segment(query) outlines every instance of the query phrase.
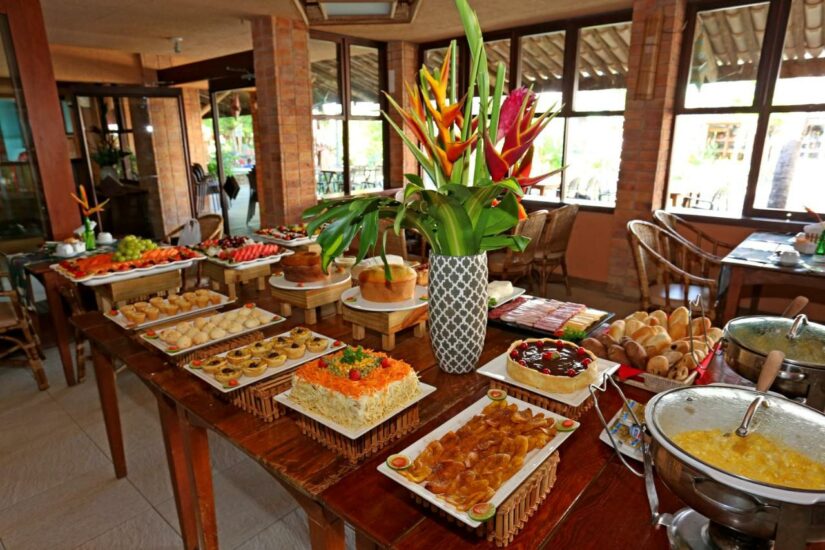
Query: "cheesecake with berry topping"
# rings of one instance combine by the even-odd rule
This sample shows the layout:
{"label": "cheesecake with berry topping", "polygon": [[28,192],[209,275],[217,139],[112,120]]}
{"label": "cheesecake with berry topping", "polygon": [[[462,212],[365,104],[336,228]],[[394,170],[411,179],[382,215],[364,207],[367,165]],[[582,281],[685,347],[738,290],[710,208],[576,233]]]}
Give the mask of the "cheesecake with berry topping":
{"label": "cheesecake with berry topping", "polygon": [[347,427],[357,429],[387,418],[414,399],[419,394],[419,383],[415,372],[409,364],[372,350],[366,350],[359,346],[346,348],[338,352],[310,362],[298,368],[293,376],[290,399],[310,410]]}
{"label": "cheesecake with berry topping", "polygon": [[507,371],[510,378],[549,393],[571,393],[587,387],[597,379],[598,372],[595,355],[586,349],[568,341],[552,339],[527,339],[515,341],[510,347],[507,356]]}

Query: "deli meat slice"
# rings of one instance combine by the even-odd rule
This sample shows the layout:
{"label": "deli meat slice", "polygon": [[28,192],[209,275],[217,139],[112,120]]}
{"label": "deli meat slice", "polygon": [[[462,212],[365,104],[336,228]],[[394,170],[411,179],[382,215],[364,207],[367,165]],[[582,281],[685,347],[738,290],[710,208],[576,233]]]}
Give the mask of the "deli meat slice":
{"label": "deli meat slice", "polygon": [[491,310],[488,314],[489,319],[499,319],[505,314],[517,308],[529,299],[523,297],[519,297],[515,299]]}
{"label": "deli meat slice", "polygon": [[587,307],[581,304],[565,303],[550,314],[536,321],[533,327],[540,330],[550,332],[555,332],[560,329],[567,321],[579,313],[585,310]]}

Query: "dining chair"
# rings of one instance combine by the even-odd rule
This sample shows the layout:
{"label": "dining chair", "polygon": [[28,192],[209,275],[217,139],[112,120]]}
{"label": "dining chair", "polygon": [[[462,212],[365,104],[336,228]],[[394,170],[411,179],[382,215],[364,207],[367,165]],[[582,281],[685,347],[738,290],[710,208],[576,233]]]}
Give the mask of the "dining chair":
{"label": "dining chair", "polygon": [[[38,387],[42,391],[48,389],[49,383],[41,359],[43,355],[40,345],[27,310],[23,305],[17,289],[13,285],[7,272],[0,272],[0,341],[10,344],[7,348],[0,350],[0,359],[9,364],[26,364],[31,369]],[[9,356],[21,350],[25,355],[25,359],[5,359]]]}
{"label": "dining chair", "polygon": [[575,220],[579,209],[578,205],[564,205],[548,213],[540,241],[534,257],[532,269],[533,273],[538,275],[541,292],[543,296],[547,296],[547,285],[555,269],[560,266],[567,295],[571,295],[566,262],[566,253]]}
{"label": "dining chair", "polygon": [[713,237],[693,224],[682,218],[672,213],[661,210],[656,210],[653,215],[654,219],[659,226],[671,233],[677,238],[685,241],[706,252],[719,260],[728,252],[736,248],[736,244],[731,244]]}
{"label": "dining chair", "polygon": [[[718,296],[718,286],[717,279],[703,274],[711,271],[707,264],[715,262],[709,255],[701,254],[695,246],[675,236],[670,232],[652,223],[640,220],[632,220],[627,225],[630,244],[636,267],[639,284],[641,309],[648,310],[653,307],[670,311],[680,306],[689,306],[689,302],[697,296],[701,296],[710,319],[714,317]],[[698,267],[699,274],[689,271]]]}
{"label": "dining chair", "polygon": [[530,239],[524,252],[515,252],[508,248],[502,251],[488,253],[488,271],[491,279],[510,280],[513,284],[520,279],[531,274],[533,261],[540,242],[548,212],[547,210],[540,210],[529,214],[528,218],[517,225],[514,231],[515,235],[521,235]]}
{"label": "dining chair", "polygon": [[[219,214],[210,213],[198,217],[197,220],[200,227],[201,241],[221,238],[223,235],[224,224],[223,223],[223,217]],[[164,243],[171,244],[173,239],[179,236],[186,224],[182,224],[168,233],[162,240]]]}

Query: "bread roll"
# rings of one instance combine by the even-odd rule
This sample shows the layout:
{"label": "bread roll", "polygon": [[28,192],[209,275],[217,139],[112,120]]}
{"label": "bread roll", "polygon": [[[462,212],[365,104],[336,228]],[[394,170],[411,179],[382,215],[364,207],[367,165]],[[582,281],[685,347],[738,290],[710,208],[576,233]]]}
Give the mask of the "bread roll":
{"label": "bread roll", "polygon": [[661,354],[668,350],[671,343],[671,339],[668,333],[663,328],[658,326],[654,328],[662,328],[662,332],[657,332],[651,337],[646,340],[643,345],[648,355],[652,356]]}
{"label": "bread roll", "polygon": [[607,358],[607,349],[600,341],[595,338],[590,337],[583,340],[582,339],[581,346],[590,351],[598,357],[603,358]]}
{"label": "bread roll", "polygon": [[631,365],[639,369],[644,369],[647,363],[647,353],[642,345],[635,341],[632,341],[625,344],[624,349],[626,354],[630,361]]}
{"label": "bread roll", "polygon": [[610,346],[607,351],[607,356],[609,360],[617,363],[629,365],[631,364],[631,362],[625,351],[623,347],[617,344]]}
{"label": "bread roll", "polygon": [[643,311],[636,311],[625,318],[626,321],[632,319],[634,319],[640,321],[640,322],[644,320],[648,316],[647,312]]}
{"label": "bread roll", "polygon": [[645,340],[652,336],[655,332],[653,327],[648,326],[644,326],[636,331],[631,335],[632,339],[638,342],[643,344]]}
{"label": "bread roll", "polygon": [[660,376],[667,376],[670,366],[666,357],[662,355],[657,355],[649,358],[646,368],[647,372]]}
{"label": "bread roll", "polygon": [[699,317],[701,318],[694,319],[691,324],[692,330],[692,334],[693,338],[704,338],[705,333],[710,330],[712,325],[711,321],[706,317]]}
{"label": "bread roll", "polygon": [[674,340],[679,340],[684,338],[688,336],[688,321],[682,322],[670,322],[668,326],[668,331],[673,341]]}
{"label": "bread roll", "polygon": [[659,322],[658,318],[649,315],[649,316],[645,318],[644,323],[645,324],[649,326],[658,326]]}
{"label": "bread roll", "polygon": [[682,306],[675,309],[671,314],[668,319],[668,327],[670,328],[673,324],[682,323],[687,323],[690,317],[689,312],[687,308]]}
{"label": "bread roll", "polygon": [[635,319],[625,320],[625,335],[631,335],[641,328],[646,325],[644,323]]}
{"label": "bread roll", "polygon": [[668,361],[668,365],[671,366],[675,364],[681,360],[684,355],[684,353],[670,349],[665,351],[663,355]]}
{"label": "bread roll", "polygon": [[723,335],[723,330],[717,327],[712,327],[708,332],[708,338],[714,346],[722,337]]}
{"label": "bread roll", "polygon": [[686,353],[682,358],[676,365],[678,367],[682,367],[690,371],[694,370],[699,366],[696,360],[690,353]]}
{"label": "bread roll", "polygon": [[667,377],[681,382],[686,380],[690,376],[690,371],[685,367],[680,365],[676,365],[668,370]]}
{"label": "bread roll", "polygon": [[621,320],[612,322],[608,329],[608,333],[614,340],[619,341],[626,333],[626,328],[625,321]]}
{"label": "bread roll", "polygon": [[668,316],[664,311],[660,309],[655,311],[650,314],[650,317],[656,318],[658,322],[657,324],[664,327],[668,328]]}
{"label": "bread roll", "polygon": [[613,345],[617,345],[620,343],[616,340],[612,336],[606,331],[596,337],[602,344],[606,348],[604,349],[608,349]]}

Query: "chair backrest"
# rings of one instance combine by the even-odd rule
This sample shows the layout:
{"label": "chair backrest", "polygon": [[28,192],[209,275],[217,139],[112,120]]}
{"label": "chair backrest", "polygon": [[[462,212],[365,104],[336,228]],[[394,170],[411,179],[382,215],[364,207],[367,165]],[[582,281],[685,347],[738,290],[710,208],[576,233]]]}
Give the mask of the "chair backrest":
{"label": "chair backrest", "polygon": [[656,210],[653,215],[654,219],[658,225],[669,232],[675,237],[711,255],[717,260],[721,259],[725,251],[732,250],[735,246],[714,238],[709,235],[698,227],[677,215],[663,210]]}
{"label": "chair backrest", "polygon": [[201,240],[217,239],[222,237],[224,228],[223,221],[223,217],[219,214],[206,214],[197,218],[201,232]]}
{"label": "chair backrest", "polygon": [[547,216],[545,225],[541,240],[541,249],[543,250],[545,259],[564,256],[567,249],[576,217],[580,206],[571,204],[563,206],[552,211]]}
{"label": "chair backrest", "polygon": [[514,263],[525,264],[532,262],[536,251],[540,243],[548,212],[547,210],[539,210],[529,214],[526,220],[519,222],[514,232],[517,235],[528,237],[530,240],[525,250],[521,253],[513,253],[512,260]]}

